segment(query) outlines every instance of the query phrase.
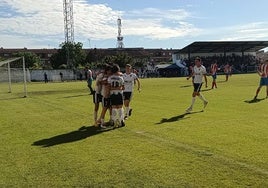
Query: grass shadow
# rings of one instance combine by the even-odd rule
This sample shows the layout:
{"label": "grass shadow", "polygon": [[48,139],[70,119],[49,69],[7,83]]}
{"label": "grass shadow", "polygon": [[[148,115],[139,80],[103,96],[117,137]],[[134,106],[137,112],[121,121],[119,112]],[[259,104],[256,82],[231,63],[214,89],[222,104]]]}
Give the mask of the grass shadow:
{"label": "grass shadow", "polygon": [[212,88],[208,88],[210,89],[202,89],[201,92],[204,92],[212,90]]}
{"label": "grass shadow", "polygon": [[113,130],[113,127],[111,127],[104,129],[99,128],[94,126],[90,126],[86,127],[87,126],[83,126],[77,130],[67,133],[63,134],[40,140],[34,142],[32,145],[33,146],[49,147],[62,144],[69,143],[85,139],[92,136],[100,134],[104,132],[110,131]]}
{"label": "grass shadow", "polygon": [[225,81],[221,80],[223,81],[217,81],[217,83],[226,83],[228,81],[223,80]]}
{"label": "grass shadow", "polygon": [[243,102],[251,104],[253,103],[257,103],[262,101],[266,99],[267,98],[260,98],[262,99],[258,99],[246,100]]}
{"label": "grass shadow", "polygon": [[76,95],[63,97],[61,98],[73,98],[85,96],[88,96],[90,94],[79,94],[81,95]]}
{"label": "grass shadow", "polygon": [[203,111],[198,111],[190,113],[186,113],[176,116],[169,118],[161,118],[163,119],[159,122],[155,124],[157,125],[167,123],[169,123],[179,121],[183,119],[189,118],[191,117],[184,117],[191,114],[200,113],[204,111],[202,110]]}
{"label": "grass shadow", "polygon": [[181,88],[185,88],[193,86],[194,85],[186,85],[184,86],[179,87]]}
{"label": "grass shadow", "polygon": [[17,97],[7,98],[1,98],[0,101],[9,100],[14,100],[21,99],[25,99],[27,97],[22,96],[21,97]]}
{"label": "grass shadow", "polygon": [[76,93],[85,93],[86,91],[86,89],[82,88],[84,89],[67,89],[69,90],[63,89],[55,90],[39,91],[29,91],[28,94],[31,95],[37,96],[50,95],[60,94],[64,94],[69,93],[67,94]]}

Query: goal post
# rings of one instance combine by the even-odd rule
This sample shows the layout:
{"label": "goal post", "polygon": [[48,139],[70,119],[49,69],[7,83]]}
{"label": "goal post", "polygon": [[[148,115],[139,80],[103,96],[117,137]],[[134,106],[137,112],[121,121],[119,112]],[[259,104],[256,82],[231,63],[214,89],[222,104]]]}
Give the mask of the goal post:
{"label": "goal post", "polygon": [[[7,64],[7,74],[8,88],[8,92],[11,93],[12,91],[12,86],[11,88],[12,80],[12,75],[11,68],[10,64],[13,62],[20,60],[22,60],[22,70],[23,78],[19,78],[19,79],[15,81],[22,81],[24,85],[24,97],[27,97],[27,73],[25,65],[25,60],[24,56],[22,57],[13,58],[2,61],[0,61],[0,67]],[[1,79],[5,80],[7,80],[3,78],[4,76],[5,77],[5,74],[2,74],[2,76],[3,76]],[[12,71],[15,72],[14,74],[16,74],[16,71],[17,70]],[[19,74],[18,72],[17,74]]]}
{"label": "goal post", "polygon": [[26,73],[25,63],[25,59],[23,55],[22,59],[23,63],[23,68],[24,82],[24,97],[27,97],[27,86]]}

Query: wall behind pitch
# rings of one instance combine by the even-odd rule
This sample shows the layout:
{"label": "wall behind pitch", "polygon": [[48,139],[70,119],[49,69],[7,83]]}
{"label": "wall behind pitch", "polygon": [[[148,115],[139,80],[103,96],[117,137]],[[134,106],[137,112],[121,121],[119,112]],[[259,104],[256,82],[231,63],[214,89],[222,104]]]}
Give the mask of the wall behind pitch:
{"label": "wall behind pitch", "polygon": [[30,71],[31,81],[44,81],[44,74],[46,73],[48,77],[48,80],[54,82],[60,82],[61,80],[60,75],[60,71],[63,75],[63,80],[75,80],[76,78],[74,71],[69,69],[61,69],[57,70],[32,70]]}

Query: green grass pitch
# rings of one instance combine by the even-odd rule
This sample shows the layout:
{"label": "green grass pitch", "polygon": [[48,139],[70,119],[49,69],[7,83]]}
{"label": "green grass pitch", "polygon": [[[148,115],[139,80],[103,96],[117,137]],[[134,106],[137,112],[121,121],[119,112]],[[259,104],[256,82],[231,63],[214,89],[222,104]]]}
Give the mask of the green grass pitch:
{"label": "green grass pitch", "polygon": [[[203,93],[209,103],[206,109],[202,112],[202,102],[197,98],[193,113],[185,115],[185,109],[190,105],[192,90],[191,81],[181,78],[141,79],[142,89],[141,93],[136,91],[132,102],[133,114],[126,122],[126,127],[110,130],[100,131],[91,127],[93,123],[93,111],[92,96],[90,96],[85,82],[43,83],[34,83],[28,84],[28,98],[23,98],[23,84],[12,84],[13,93],[7,93],[9,85],[1,83],[0,88],[0,161],[0,187],[268,187],[268,102],[264,87],[257,101],[252,101],[260,78],[255,74],[248,75],[233,75],[228,82],[224,82],[224,76],[218,76],[218,89],[210,90],[203,87]],[[211,85],[211,76],[209,82],[209,89]]]}

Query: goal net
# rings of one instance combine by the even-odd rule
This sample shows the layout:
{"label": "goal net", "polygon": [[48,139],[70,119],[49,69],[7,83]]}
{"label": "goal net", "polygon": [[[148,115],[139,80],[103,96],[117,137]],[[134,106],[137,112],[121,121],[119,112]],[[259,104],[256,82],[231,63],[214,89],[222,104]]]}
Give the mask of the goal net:
{"label": "goal net", "polygon": [[23,83],[24,98],[25,97],[27,97],[27,81],[30,81],[30,75],[29,70],[26,70],[25,65],[24,57],[20,57],[16,58],[13,58],[2,61],[0,61],[0,81],[2,85],[7,85],[4,83],[8,83],[8,92],[11,93],[12,93],[12,83]]}

